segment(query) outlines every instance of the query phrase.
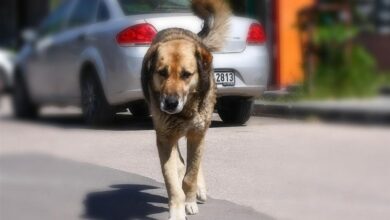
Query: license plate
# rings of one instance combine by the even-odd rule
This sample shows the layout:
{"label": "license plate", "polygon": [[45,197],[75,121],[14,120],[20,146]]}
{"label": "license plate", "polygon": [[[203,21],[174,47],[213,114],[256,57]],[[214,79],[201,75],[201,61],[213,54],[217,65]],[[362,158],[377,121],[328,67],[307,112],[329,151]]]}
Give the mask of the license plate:
{"label": "license plate", "polygon": [[216,82],[218,85],[229,86],[234,86],[235,84],[235,73],[233,72],[215,72],[215,78]]}

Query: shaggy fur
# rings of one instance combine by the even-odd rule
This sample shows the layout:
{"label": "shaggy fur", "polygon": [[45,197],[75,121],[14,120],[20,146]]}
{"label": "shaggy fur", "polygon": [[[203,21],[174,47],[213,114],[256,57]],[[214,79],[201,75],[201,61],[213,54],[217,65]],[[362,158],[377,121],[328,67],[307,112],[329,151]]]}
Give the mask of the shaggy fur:
{"label": "shaggy fur", "polygon": [[[205,20],[204,29],[197,35],[184,29],[174,28],[161,31],[154,40],[144,59],[142,71],[142,86],[144,95],[152,113],[154,126],[156,131],[157,143],[161,166],[169,198],[170,220],[182,220],[186,218],[186,214],[194,214],[198,213],[197,199],[204,203],[207,199],[205,183],[201,166],[201,162],[204,146],[204,138],[210,125],[216,101],[216,85],[214,79],[212,63],[213,58],[211,52],[219,50],[223,47],[228,28],[228,21],[230,14],[230,9],[223,0],[192,0],[192,8],[195,14]],[[178,140],[183,137],[187,137],[187,165],[186,167],[178,147]],[[176,109],[169,111],[163,109],[168,97],[174,97],[178,104]]]}
{"label": "shaggy fur", "polygon": [[228,6],[225,1],[216,0],[218,1],[206,0],[192,0],[192,9],[194,13],[205,21],[203,29],[199,34],[203,42],[211,52],[220,51],[223,47],[225,42],[224,40],[227,36],[227,31],[229,28],[229,24],[228,20],[231,15],[231,11],[229,6]]}

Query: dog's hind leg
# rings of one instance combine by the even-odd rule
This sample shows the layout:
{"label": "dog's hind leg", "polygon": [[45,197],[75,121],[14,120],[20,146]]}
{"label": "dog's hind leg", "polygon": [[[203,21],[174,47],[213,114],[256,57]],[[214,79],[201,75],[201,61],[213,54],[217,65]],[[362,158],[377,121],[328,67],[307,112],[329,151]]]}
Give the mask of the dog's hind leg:
{"label": "dog's hind leg", "polygon": [[183,187],[186,197],[186,210],[187,214],[193,215],[199,213],[198,207],[196,201],[197,189],[197,185],[199,169],[203,152],[204,138],[204,133],[194,132],[190,132],[187,136],[187,165],[186,174],[183,181]]}
{"label": "dog's hind leg", "polygon": [[169,212],[170,216],[169,220],[186,220],[185,207],[185,195],[183,190],[179,181],[178,166],[178,162],[179,158],[177,147],[177,140],[173,140],[172,138],[167,138],[161,135],[157,135],[157,142],[160,160],[161,165],[169,199]]}
{"label": "dog's hind leg", "polygon": [[198,186],[197,193],[197,198],[200,203],[205,203],[207,200],[207,193],[206,184],[203,171],[203,168],[202,163],[199,167],[198,177],[197,182],[197,188]]}

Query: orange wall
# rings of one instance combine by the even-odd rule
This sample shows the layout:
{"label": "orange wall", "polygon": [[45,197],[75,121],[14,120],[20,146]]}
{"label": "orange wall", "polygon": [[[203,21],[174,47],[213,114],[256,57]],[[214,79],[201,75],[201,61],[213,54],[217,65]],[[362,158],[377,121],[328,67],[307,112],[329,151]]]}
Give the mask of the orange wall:
{"label": "orange wall", "polygon": [[297,21],[297,12],[304,7],[308,6],[314,2],[314,0],[278,0],[278,5],[276,9],[278,12],[278,27],[279,39],[278,46],[279,44],[278,55],[279,63],[277,63],[279,72],[278,80],[281,87],[284,87],[293,84],[300,83],[303,78],[302,64],[301,53],[301,47],[300,45],[298,31],[296,27]]}

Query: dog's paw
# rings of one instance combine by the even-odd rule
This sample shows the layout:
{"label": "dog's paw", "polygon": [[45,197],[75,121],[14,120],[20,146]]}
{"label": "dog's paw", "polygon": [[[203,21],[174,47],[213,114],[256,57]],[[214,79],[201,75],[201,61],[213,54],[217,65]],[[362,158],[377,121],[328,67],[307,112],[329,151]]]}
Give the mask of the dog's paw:
{"label": "dog's paw", "polygon": [[188,220],[187,217],[180,217],[172,216],[174,217],[171,217],[167,220]]}
{"label": "dog's paw", "polygon": [[197,200],[201,203],[205,203],[207,200],[207,192],[205,188],[202,188],[198,187],[197,194]]}
{"label": "dog's paw", "polygon": [[186,203],[185,206],[186,213],[189,215],[195,215],[199,213],[199,209],[197,203],[195,202],[188,202],[190,203]]}
{"label": "dog's paw", "polygon": [[171,217],[167,220],[188,220],[188,218],[186,217]]}
{"label": "dog's paw", "polygon": [[175,208],[170,210],[170,215],[169,220],[187,220],[184,207],[182,208]]}

